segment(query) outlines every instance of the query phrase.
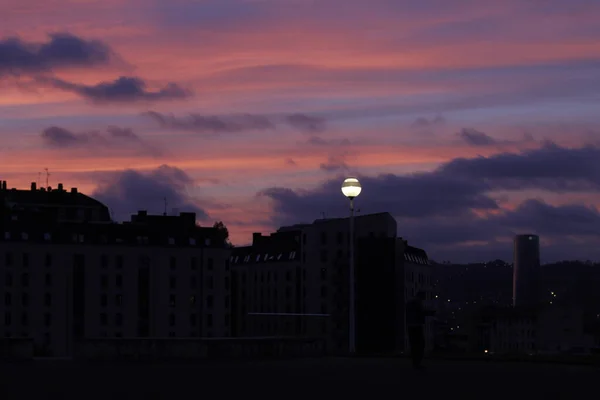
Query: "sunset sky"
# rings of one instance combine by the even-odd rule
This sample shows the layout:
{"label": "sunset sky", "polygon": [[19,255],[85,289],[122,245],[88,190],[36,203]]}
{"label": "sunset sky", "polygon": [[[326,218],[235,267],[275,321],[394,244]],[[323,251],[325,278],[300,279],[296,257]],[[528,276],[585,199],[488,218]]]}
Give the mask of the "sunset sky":
{"label": "sunset sky", "polygon": [[339,189],[344,176],[358,175],[365,189],[356,202],[361,214],[388,211],[398,219],[398,234],[437,260],[474,261],[512,257],[511,238],[516,233],[538,233],[541,237],[543,262],[561,259],[600,259],[600,9],[600,0],[23,0],[0,1],[0,176],[10,187],[27,188],[32,181],[45,182],[44,168],[50,169],[49,186],[75,187],[104,201],[120,221],[139,209],[162,214],[166,196],[169,210],[196,211],[201,225],[221,220],[228,226],[234,245],[248,244],[254,231],[270,232],[282,225],[348,215],[347,202]]}

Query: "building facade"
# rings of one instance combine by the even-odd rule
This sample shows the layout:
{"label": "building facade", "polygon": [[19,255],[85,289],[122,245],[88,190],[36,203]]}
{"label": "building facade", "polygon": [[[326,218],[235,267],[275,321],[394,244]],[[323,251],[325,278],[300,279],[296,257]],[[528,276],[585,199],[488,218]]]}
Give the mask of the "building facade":
{"label": "building facade", "polygon": [[487,307],[476,312],[472,320],[470,347],[471,352],[484,352],[496,354],[538,354],[587,353],[593,346],[593,339],[584,332],[584,318],[582,310],[574,307],[544,306],[507,308],[501,307]]}
{"label": "building facade", "polygon": [[514,239],[513,289],[513,306],[536,306],[540,301],[540,260],[539,237],[535,235],[528,234],[524,235],[517,235]]}
{"label": "building facade", "polygon": [[[77,191],[52,193],[32,186],[33,194],[4,188],[3,218],[0,222],[0,290],[1,307],[0,334],[5,337],[31,337],[39,355],[70,356],[75,343],[93,337],[230,337],[230,292],[229,249],[218,229],[197,227],[194,213],[182,213],[178,216],[151,216],[141,211],[128,223],[118,224],[106,219],[108,210],[94,199],[88,202]],[[62,215],[84,215],[84,219],[63,220]],[[78,204],[74,212],[61,212],[72,203]],[[86,212],[78,213],[77,208],[94,210],[85,218]],[[27,198],[26,204],[20,204],[14,199]]]}
{"label": "building facade", "polygon": [[[309,336],[325,338],[329,353],[344,353],[348,351],[349,314],[349,219],[318,220],[311,224],[284,227],[269,236],[255,234],[252,246],[234,249],[232,255],[233,302],[234,326],[232,335],[265,336]],[[387,213],[357,216],[355,222],[356,246],[355,250],[356,296],[356,344],[358,352],[391,352],[404,350],[406,345],[404,314],[405,302],[421,290],[431,293],[430,267],[425,252],[407,245],[406,241],[396,237],[396,221]]]}

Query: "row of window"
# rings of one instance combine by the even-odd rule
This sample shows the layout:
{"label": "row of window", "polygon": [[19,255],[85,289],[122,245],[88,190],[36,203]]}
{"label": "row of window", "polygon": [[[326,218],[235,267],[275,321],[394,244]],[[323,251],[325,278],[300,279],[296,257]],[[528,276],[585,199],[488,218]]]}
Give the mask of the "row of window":
{"label": "row of window", "polygon": [[429,263],[427,259],[418,255],[414,255],[409,253],[404,253],[404,257],[406,261],[414,262],[415,263],[419,264],[428,265]]}
{"label": "row of window", "polygon": [[234,255],[230,257],[230,262],[235,264],[242,263],[250,263],[248,262],[256,263],[261,262],[280,261],[284,261],[295,260],[298,253],[295,251],[289,251],[291,252],[282,253],[284,252],[272,254],[267,253],[263,254],[249,254],[244,256]]}
{"label": "row of window", "polygon": [[[7,328],[13,324],[13,314],[9,311],[4,312],[4,324]],[[26,312],[21,313],[21,317],[20,321],[21,325],[25,327],[29,326],[29,314]],[[43,322],[46,327],[50,327],[52,322],[52,317],[50,313],[45,313],[44,316],[44,322]]]}
{"label": "row of window", "polygon": [[[15,265],[15,255],[11,252],[6,252],[4,256],[4,264],[8,267]],[[122,269],[124,264],[124,255],[115,255],[115,265],[116,269]],[[22,253],[21,260],[21,267],[29,267],[30,263],[30,258],[28,253]],[[109,265],[109,256],[104,254],[100,256],[100,264],[102,268],[107,268]],[[53,258],[51,254],[45,254],[44,263],[45,266],[52,266],[53,262]],[[195,270],[197,269],[198,261],[196,257],[191,257],[189,261],[190,269]],[[169,262],[170,269],[177,269],[177,257],[170,257]],[[214,258],[207,258],[207,270],[212,271],[214,268]],[[139,259],[141,264],[148,265],[150,260],[148,256],[143,256]],[[228,268],[228,263],[226,263],[226,271]]]}
{"label": "row of window", "polygon": [[[5,298],[4,302],[6,307],[14,305],[13,304],[13,296],[11,292],[6,292],[5,294]],[[21,305],[26,307],[30,305],[30,301],[29,294],[27,293],[22,293],[21,296]],[[48,307],[52,305],[52,298],[51,294],[47,293],[44,296],[44,305]]]}
{"label": "row of window", "polygon": [[[4,240],[8,240],[19,239],[27,242],[30,238],[29,232],[22,232],[19,234],[15,234],[12,232],[4,232]],[[211,238],[204,238],[203,240],[189,237],[186,243],[192,246],[197,246],[202,243],[206,246],[211,246]],[[71,242],[76,243],[86,243],[86,239],[84,234],[74,233],[71,236]],[[136,244],[149,244],[149,237],[145,236],[136,236]],[[52,242],[52,233],[44,233],[42,237],[45,242]],[[173,237],[168,237],[166,242],[170,245],[175,245],[178,241]],[[100,239],[101,243],[108,243],[108,236],[102,235]],[[115,243],[119,244],[127,242],[122,238],[115,238]]]}
{"label": "row of window", "polygon": [[[257,283],[260,281],[262,283],[268,282],[267,283],[273,282],[276,283],[279,281],[279,273],[276,271],[262,271],[258,272],[254,271],[249,273],[251,277],[253,277],[254,282]],[[289,270],[285,272],[285,279],[288,283],[293,281],[293,271]],[[241,282],[246,284],[247,280],[247,273],[242,271],[241,276]],[[306,270],[302,270],[302,279],[306,281]]]}

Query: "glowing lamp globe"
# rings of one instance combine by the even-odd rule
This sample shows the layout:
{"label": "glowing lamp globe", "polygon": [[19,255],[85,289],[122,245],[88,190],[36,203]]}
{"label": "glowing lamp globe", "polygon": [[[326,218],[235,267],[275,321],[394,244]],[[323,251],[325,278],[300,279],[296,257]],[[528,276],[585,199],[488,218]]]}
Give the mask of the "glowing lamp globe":
{"label": "glowing lamp globe", "polygon": [[357,178],[346,178],[343,183],[341,189],[343,194],[347,197],[351,199],[352,199],[358,196],[361,192],[361,185]]}

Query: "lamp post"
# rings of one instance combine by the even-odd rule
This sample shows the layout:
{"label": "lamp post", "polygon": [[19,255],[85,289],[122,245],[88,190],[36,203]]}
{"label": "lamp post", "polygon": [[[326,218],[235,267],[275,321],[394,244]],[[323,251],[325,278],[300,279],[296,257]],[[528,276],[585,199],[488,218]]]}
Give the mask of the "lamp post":
{"label": "lamp post", "polygon": [[356,348],[356,326],[355,297],[355,272],[354,247],[355,243],[354,232],[354,200],[362,191],[360,183],[356,178],[351,177],[345,179],[341,188],[342,192],[350,201],[350,230],[349,234],[350,238],[349,289],[349,353],[354,355]]}

